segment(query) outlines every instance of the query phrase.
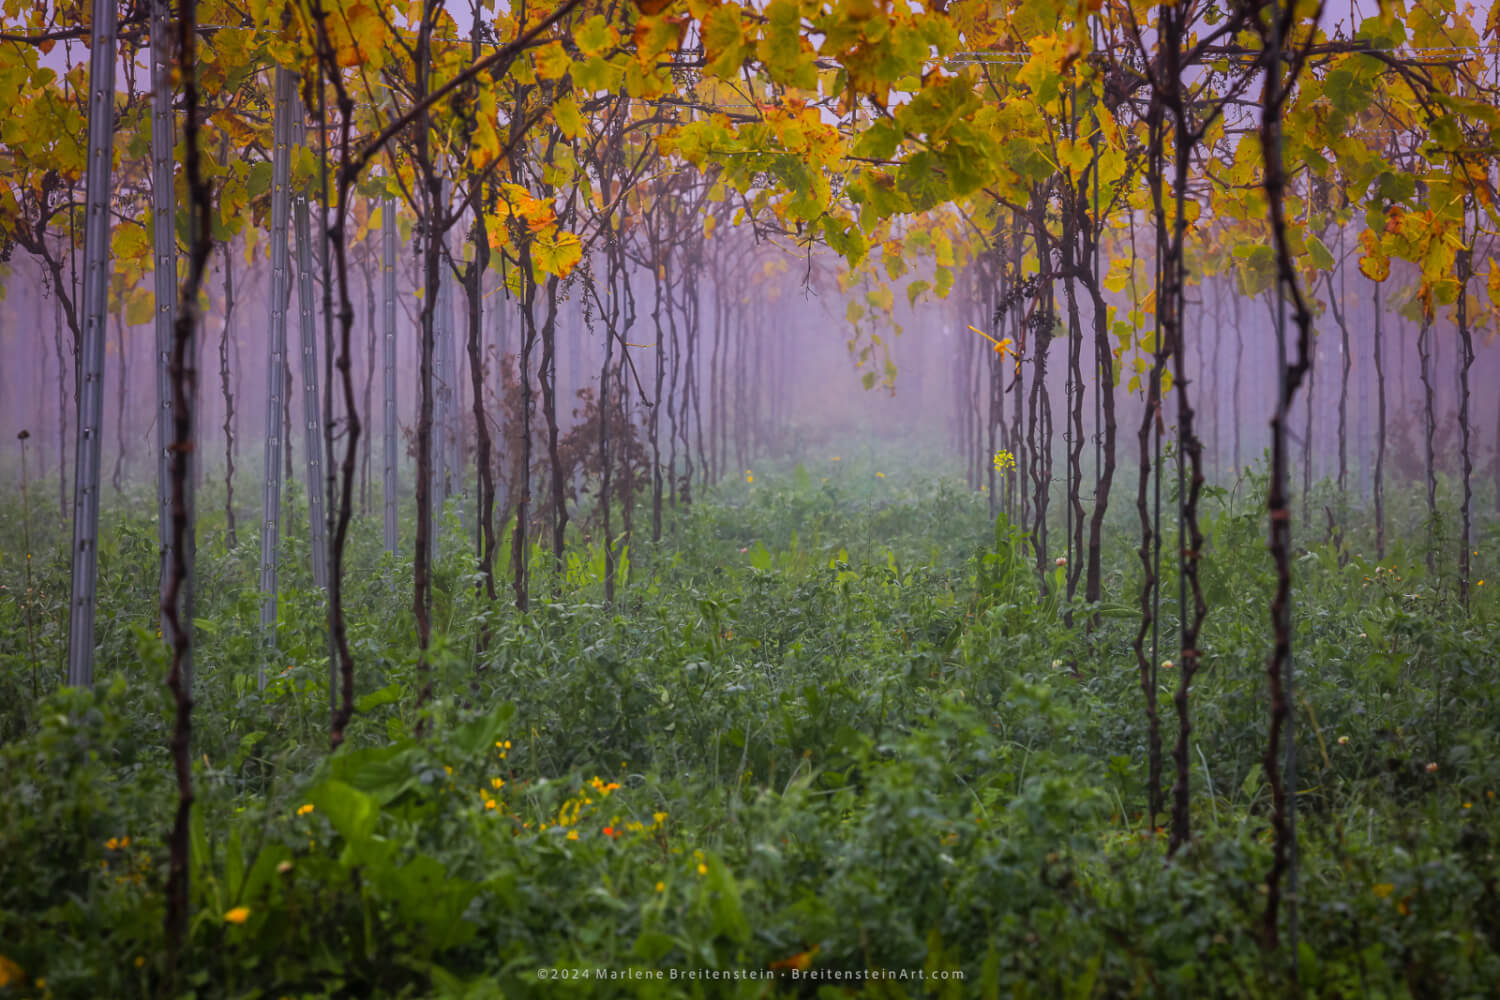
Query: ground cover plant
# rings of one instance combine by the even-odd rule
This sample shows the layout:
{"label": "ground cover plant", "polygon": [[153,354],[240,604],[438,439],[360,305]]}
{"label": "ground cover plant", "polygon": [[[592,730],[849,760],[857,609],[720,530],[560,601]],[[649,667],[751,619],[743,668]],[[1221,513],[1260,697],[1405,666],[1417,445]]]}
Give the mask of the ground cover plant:
{"label": "ground cover plant", "polygon": [[1497,981],[1495,544],[1500,541],[1500,197],[1500,5],[1187,0],[413,0],[8,0],[0,9],[0,427],[0,705],[0,996],[195,996],[1493,996]]}
{"label": "ground cover plant", "polygon": [[[374,531],[355,536],[355,563],[370,565],[350,603],[370,610],[350,640],[370,657],[344,748],[325,755],[326,653],[292,588],[281,630],[291,665],[258,692],[255,643],[235,623],[253,618],[256,539],[200,548],[201,573],[217,582],[198,614],[222,653],[197,659],[194,807],[191,948],[198,990],[214,995],[684,995],[1122,995],[1285,995],[1289,971],[1257,946],[1270,827],[1261,767],[1263,606],[1271,585],[1255,508],[1220,497],[1206,518],[1226,600],[1208,628],[1193,738],[1196,840],[1167,863],[1167,837],[1145,819],[1144,730],[1127,617],[1103,610],[1097,630],[1071,629],[1028,571],[1024,538],[958,485],[897,454],[881,469],[846,459],[836,481],[816,482],[805,464],[774,466],[675,517],[662,547],[637,556],[615,607],[601,604],[602,579],[585,575],[527,613],[486,614],[470,587],[472,557],[457,551],[437,571],[431,736],[417,739],[415,650]],[[1376,567],[1316,544],[1303,554],[1299,681],[1309,712],[1301,735],[1299,936],[1302,988],[1316,995],[1484,995],[1500,969],[1495,840],[1500,834],[1493,660],[1498,610],[1486,600],[1462,618],[1451,596],[1399,558]],[[127,541],[102,592],[121,612],[100,630],[121,668],[94,687],[32,700],[18,603],[7,604],[5,783],[13,800],[3,838],[4,937],[17,995],[159,995],[169,981],[160,884],[172,803],[162,656],[151,629],[150,566],[149,525],[135,516],[109,534]],[[572,975],[667,969],[772,974],[773,980],[545,980],[537,969]],[[928,980],[796,982],[791,971],[927,970]],[[67,574],[61,537],[41,540],[33,587],[58,588]],[[56,615],[34,651],[56,687]],[[1130,552],[1110,551],[1111,572],[1129,572]]]}

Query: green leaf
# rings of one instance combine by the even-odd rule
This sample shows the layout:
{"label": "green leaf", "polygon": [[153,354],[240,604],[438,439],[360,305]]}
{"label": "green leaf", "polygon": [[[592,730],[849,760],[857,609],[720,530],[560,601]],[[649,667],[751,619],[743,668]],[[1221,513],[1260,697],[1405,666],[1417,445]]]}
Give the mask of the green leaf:
{"label": "green leaf", "polygon": [[1442,116],[1433,119],[1430,124],[1430,128],[1433,138],[1443,149],[1450,150],[1457,149],[1463,145],[1463,139],[1457,124],[1449,116]]}
{"label": "green leaf", "polygon": [[757,48],[757,54],[771,78],[781,84],[811,90],[817,88],[817,71],[810,46],[804,48],[801,16],[797,0],[772,0],[765,8],[766,28]]}
{"label": "green leaf", "polygon": [[938,171],[938,161],[934,154],[924,150],[915,154],[901,166],[898,176],[898,188],[909,200],[913,211],[923,211],[949,199],[948,186]]}
{"label": "green leaf", "polygon": [[636,939],[631,950],[633,954],[649,965],[657,963],[679,945],[676,939],[661,931],[645,930]]}
{"label": "green leaf", "polygon": [[378,819],[379,808],[372,797],[345,783],[334,780],[328,780],[315,787],[309,794],[309,799],[329,820],[344,839],[351,844],[357,844],[368,839],[373,832]]}
{"label": "green leaf", "polygon": [[894,157],[902,138],[900,129],[894,122],[887,119],[879,119],[861,132],[856,138],[852,148],[852,156],[880,160],[888,160]]}
{"label": "green leaf", "polygon": [[603,15],[597,14],[592,16],[573,32],[574,41],[585,56],[597,56],[618,40],[612,34],[608,21]]}
{"label": "green leaf", "polygon": [[1390,12],[1364,19],[1359,28],[1355,38],[1371,43],[1374,47],[1387,49],[1399,46],[1406,40],[1406,31],[1404,22]]}
{"label": "green leaf", "polygon": [[[211,884],[216,888],[217,884],[212,877],[213,866],[203,819],[201,804],[195,802],[191,808],[189,818],[189,868],[191,875],[190,883],[198,894],[205,893]],[[220,909],[221,900],[216,898],[213,902],[215,909]]]}
{"label": "green leaf", "polygon": [[1333,270],[1334,259],[1331,253],[1318,237],[1308,234],[1305,239],[1307,252],[1314,266],[1321,270]]}
{"label": "green leaf", "polygon": [[1033,140],[1022,138],[1014,138],[1006,146],[1006,157],[1011,167],[1025,180],[1047,180],[1056,173],[1056,167],[1047,157],[1040,146]]}
{"label": "green leaf", "polygon": [[379,707],[399,701],[401,694],[400,684],[392,684],[378,690],[357,698],[355,704],[356,711],[362,714],[367,713]]}
{"label": "green leaf", "polygon": [[722,935],[739,944],[747,942],[750,937],[749,923],[744,913],[740,892],[733,876],[716,856],[709,855],[705,861],[709,869],[704,886],[711,895],[711,909],[713,920],[713,930],[716,935]]}
{"label": "green leaf", "polygon": [[226,846],[224,870],[224,881],[227,900],[237,903],[242,900],[242,888],[245,872],[244,857],[238,828],[231,828]]}
{"label": "green leaf", "polygon": [[748,53],[743,27],[743,12],[737,4],[728,3],[714,8],[704,20],[702,27],[704,49],[708,60],[710,72],[720,77],[731,78],[737,74]]}
{"label": "green leaf", "polygon": [[260,160],[250,165],[246,183],[248,193],[252,198],[260,196],[270,189],[272,181],[272,163],[268,160]]}
{"label": "green leaf", "polygon": [[507,701],[497,706],[489,713],[470,720],[455,730],[450,740],[451,745],[467,759],[481,758],[490,754],[494,745],[515,713],[515,704]]}
{"label": "green leaf", "polygon": [[580,62],[574,63],[571,68],[571,77],[576,91],[586,94],[615,89],[622,74],[615,66],[601,57],[595,56]]}

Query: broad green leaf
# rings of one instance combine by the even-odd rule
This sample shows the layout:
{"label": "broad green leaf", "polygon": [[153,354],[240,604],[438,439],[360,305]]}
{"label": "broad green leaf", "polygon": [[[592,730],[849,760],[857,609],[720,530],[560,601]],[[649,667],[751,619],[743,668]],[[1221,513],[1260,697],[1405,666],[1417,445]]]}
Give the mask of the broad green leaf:
{"label": "broad green leaf", "polygon": [[339,832],[346,842],[356,844],[368,839],[373,832],[378,819],[378,806],[372,797],[345,783],[335,780],[326,780],[317,786],[309,793],[308,798]]}
{"label": "broad green leaf", "polygon": [[1305,239],[1307,253],[1313,265],[1320,270],[1332,270],[1334,265],[1334,259],[1331,253],[1319,238],[1309,233]]}

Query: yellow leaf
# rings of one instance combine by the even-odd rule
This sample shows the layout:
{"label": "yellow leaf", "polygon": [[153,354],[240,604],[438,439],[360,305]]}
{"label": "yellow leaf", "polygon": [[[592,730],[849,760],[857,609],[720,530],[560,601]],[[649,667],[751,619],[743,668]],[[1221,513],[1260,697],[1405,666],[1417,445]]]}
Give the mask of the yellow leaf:
{"label": "yellow leaf", "polygon": [[553,118],[564,137],[570,140],[577,138],[583,132],[583,124],[575,98],[565,97],[558,100],[553,104],[552,111]]}
{"label": "yellow leaf", "polygon": [[946,234],[936,233],[933,240],[934,252],[934,260],[937,266],[950,268],[956,266],[953,244],[951,240]]}
{"label": "yellow leaf", "polygon": [[471,152],[471,164],[475,170],[483,170],[500,157],[501,141],[493,122],[484,115],[476,116],[476,124]]}
{"label": "yellow leaf", "polygon": [[337,62],[341,67],[352,67],[381,61],[388,48],[389,33],[382,18],[365,2],[357,2],[349,5],[337,15],[328,18],[327,23]]}
{"label": "yellow leaf", "polygon": [[1103,285],[1106,290],[1113,293],[1120,293],[1126,286],[1130,277],[1130,264],[1128,258],[1122,256],[1115,259],[1103,281]]}
{"label": "yellow leaf", "polygon": [[155,295],[143,285],[136,288],[127,294],[125,301],[126,307],[126,325],[131,326],[142,325],[150,321],[155,313]]}
{"label": "yellow leaf", "polygon": [[560,42],[554,41],[548,43],[535,51],[533,57],[537,75],[541,80],[556,80],[567,74],[572,64]]}
{"label": "yellow leaf", "polygon": [[532,247],[532,260],[535,267],[545,273],[565,279],[582,259],[582,244],[580,238],[575,234],[563,232],[538,237]]}
{"label": "yellow leaf", "polygon": [[1093,151],[1087,140],[1076,140],[1063,138],[1058,140],[1057,151],[1059,164],[1066,168],[1072,178],[1076,179],[1087,171],[1093,159]]}
{"label": "yellow leaf", "polygon": [[1372,230],[1366,229],[1360,235],[1360,241],[1365,250],[1359,261],[1359,270],[1372,280],[1378,282],[1384,282],[1390,273],[1390,262],[1382,250],[1379,238]]}

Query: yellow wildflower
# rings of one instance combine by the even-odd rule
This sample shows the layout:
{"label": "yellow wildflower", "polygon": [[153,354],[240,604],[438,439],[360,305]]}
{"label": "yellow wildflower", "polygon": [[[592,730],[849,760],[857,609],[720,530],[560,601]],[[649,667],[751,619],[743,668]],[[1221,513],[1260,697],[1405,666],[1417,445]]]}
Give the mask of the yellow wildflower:
{"label": "yellow wildflower", "polygon": [[663,811],[653,813],[654,824],[658,826],[662,825],[668,817],[668,813]]}
{"label": "yellow wildflower", "polygon": [[655,886],[655,890],[659,893],[664,892],[665,888],[665,883],[661,881],[658,881]]}
{"label": "yellow wildflower", "polygon": [[703,863],[699,863],[697,867],[698,874],[701,876],[708,874],[708,867]]}
{"label": "yellow wildflower", "polygon": [[297,816],[302,817],[315,811],[315,806],[311,803],[300,805],[296,812]]}
{"label": "yellow wildflower", "polygon": [[579,839],[579,833],[575,830],[570,830],[567,835],[567,839],[571,841],[575,841]]}
{"label": "yellow wildflower", "polygon": [[224,914],[223,918],[226,922],[238,925],[244,924],[251,912],[249,908],[244,906],[238,906],[231,909]]}

